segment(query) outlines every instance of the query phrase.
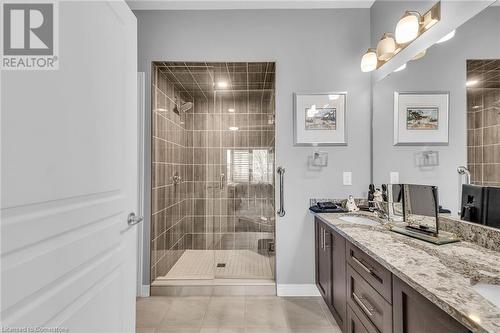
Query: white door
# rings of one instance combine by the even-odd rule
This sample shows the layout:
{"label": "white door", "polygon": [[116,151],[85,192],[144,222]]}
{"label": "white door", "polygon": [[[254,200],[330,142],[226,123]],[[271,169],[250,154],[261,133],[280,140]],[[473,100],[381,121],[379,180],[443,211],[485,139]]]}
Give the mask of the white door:
{"label": "white door", "polygon": [[128,227],[126,216],[137,209],[137,116],[136,19],[124,1],[64,1],[59,3],[59,71],[3,71],[1,75],[1,326],[6,327],[53,327],[68,328],[70,332],[134,332],[135,320],[136,243],[136,226]]}

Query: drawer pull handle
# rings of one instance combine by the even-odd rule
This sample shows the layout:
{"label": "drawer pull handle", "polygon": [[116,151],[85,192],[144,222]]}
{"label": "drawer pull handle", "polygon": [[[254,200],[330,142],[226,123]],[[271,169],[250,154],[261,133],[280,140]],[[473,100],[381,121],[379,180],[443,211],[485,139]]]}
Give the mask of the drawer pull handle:
{"label": "drawer pull handle", "polygon": [[367,315],[371,317],[375,315],[374,314],[373,312],[375,311],[373,307],[369,304],[367,305],[363,302],[364,298],[362,298],[358,297],[354,292],[352,294],[353,298],[355,301],[362,309]]}
{"label": "drawer pull handle", "polygon": [[372,270],[365,265],[359,260],[354,256],[351,256],[353,260],[357,264],[368,273],[371,274],[373,273]]}
{"label": "drawer pull handle", "polygon": [[353,255],[351,255],[351,257],[356,264],[358,265],[369,274],[375,277],[379,282],[383,283],[383,280],[373,272],[373,270],[368,267],[359,260]]}

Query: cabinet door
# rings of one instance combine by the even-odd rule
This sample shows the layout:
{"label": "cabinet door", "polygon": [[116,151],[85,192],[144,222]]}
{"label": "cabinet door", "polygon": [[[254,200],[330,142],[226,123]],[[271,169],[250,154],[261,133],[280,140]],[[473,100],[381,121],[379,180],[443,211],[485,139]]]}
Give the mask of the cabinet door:
{"label": "cabinet door", "polygon": [[331,252],[331,234],[327,228],[323,223],[316,219],[315,227],[316,231],[316,283],[321,294],[327,304],[329,305],[331,301],[331,279],[332,275]]}
{"label": "cabinet door", "polygon": [[394,333],[443,333],[441,332],[454,333],[469,332],[469,330],[428,300],[399,279],[393,276],[393,307]]}
{"label": "cabinet door", "polygon": [[334,231],[331,231],[332,263],[332,295],[331,306],[333,309],[333,314],[339,325],[339,326],[343,327],[345,323],[346,313],[347,292],[346,275],[346,239]]}

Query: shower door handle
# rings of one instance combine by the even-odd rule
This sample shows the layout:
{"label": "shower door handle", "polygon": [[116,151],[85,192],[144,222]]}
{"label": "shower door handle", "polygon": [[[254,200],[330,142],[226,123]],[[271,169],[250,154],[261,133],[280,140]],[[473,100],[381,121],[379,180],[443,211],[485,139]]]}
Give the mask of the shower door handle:
{"label": "shower door handle", "polygon": [[283,217],[285,215],[284,202],[284,177],[285,169],[281,167],[278,167],[277,170],[279,178],[279,209],[277,213],[279,217]]}
{"label": "shower door handle", "polygon": [[225,175],[223,172],[220,176],[220,182],[219,186],[220,190],[223,190],[224,188]]}

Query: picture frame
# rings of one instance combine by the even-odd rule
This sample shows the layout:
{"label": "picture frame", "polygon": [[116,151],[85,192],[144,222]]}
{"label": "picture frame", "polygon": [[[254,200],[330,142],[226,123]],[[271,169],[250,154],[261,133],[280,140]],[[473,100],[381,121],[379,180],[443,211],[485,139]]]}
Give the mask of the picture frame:
{"label": "picture frame", "polygon": [[294,146],[343,146],[347,145],[347,117],[346,108],[347,92],[318,92],[314,93],[294,93]]}
{"label": "picture frame", "polygon": [[449,92],[394,92],[394,138],[393,142],[394,146],[407,145],[425,146],[434,145],[449,145]]}

